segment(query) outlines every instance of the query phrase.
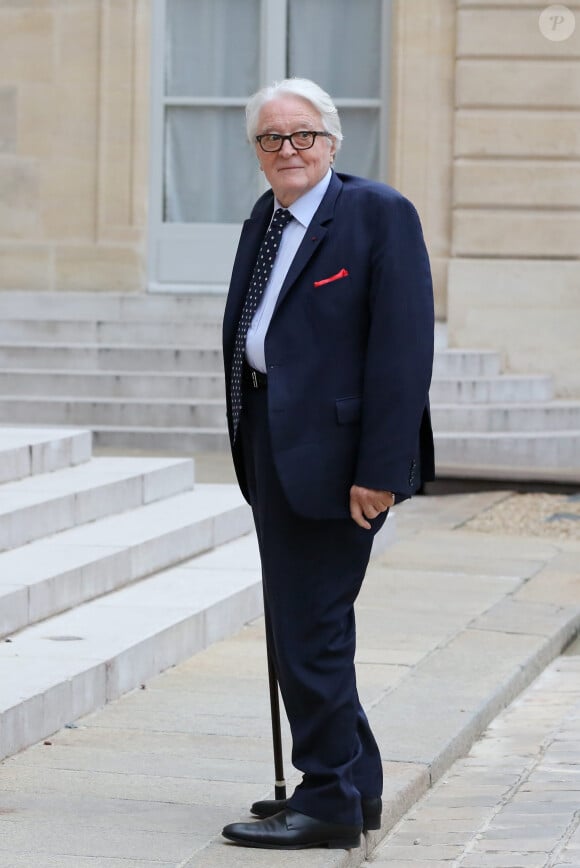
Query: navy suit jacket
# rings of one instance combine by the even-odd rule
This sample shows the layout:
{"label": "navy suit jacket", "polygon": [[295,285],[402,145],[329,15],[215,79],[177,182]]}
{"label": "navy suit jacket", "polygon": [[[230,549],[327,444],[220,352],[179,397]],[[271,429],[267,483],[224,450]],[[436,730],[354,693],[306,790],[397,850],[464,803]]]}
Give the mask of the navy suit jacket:
{"label": "navy suit jacket", "polygon": [[[433,357],[434,312],[430,268],[419,219],[413,205],[397,191],[385,185],[333,172],[330,185],[305,235],[282,287],[264,343],[268,380],[268,412],[274,461],[288,502],[298,514],[317,519],[349,517],[349,492],[352,484],[395,492],[397,502],[412,496],[423,481],[434,478],[434,458],[428,399]],[[231,440],[230,375],[236,330],[257,254],[273,212],[273,194],[271,190],[260,198],[242,229],[224,315],[223,333],[228,419]],[[246,500],[249,496],[238,437],[232,449],[238,481]]]}

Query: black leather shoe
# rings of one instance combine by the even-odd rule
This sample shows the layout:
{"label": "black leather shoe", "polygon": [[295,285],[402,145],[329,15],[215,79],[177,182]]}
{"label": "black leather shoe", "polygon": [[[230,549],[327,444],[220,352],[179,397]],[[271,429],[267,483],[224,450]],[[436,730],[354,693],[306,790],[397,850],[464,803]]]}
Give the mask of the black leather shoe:
{"label": "black leather shoe", "polygon": [[334,849],[351,849],[360,846],[361,827],[349,826],[322,821],[297,812],[287,807],[273,816],[268,818],[249,823],[236,823],[225,826],[222,833],[225,838],[240,845],[259,848],[292,850],[316,847],[326,847]]}
{"label": "black leather shoe", "polygon": [[[363,799],[361,803],[363,818],[363,832],[380,829],[381,825],[382,801],[380,797]],[[271,817],[282,810],[286,808],[287,800],[262,800],[253,803],[250,809],[252,814],[258,817],[263,818]]]}

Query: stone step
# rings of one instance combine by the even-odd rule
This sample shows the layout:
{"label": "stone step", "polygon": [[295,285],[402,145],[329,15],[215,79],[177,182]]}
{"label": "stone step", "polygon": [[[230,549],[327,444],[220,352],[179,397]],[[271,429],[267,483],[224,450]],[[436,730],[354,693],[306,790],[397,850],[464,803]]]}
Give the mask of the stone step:
{"label": "stone step", "polygon": [[[97,397],[29,395],[16,396],[0,394],[0,422],[54,424],[94,427],[198,428],[223,429],[225,425],[225,404],[223,398],[169,397],[154,397],[153,388],[151,397]],[[431,390],[431,399],[434,406],[441,404],[477,404],[487,402],[502,403],[544,402],[550,400],[551,378],[538,377],[506,378],[501,377],[458,381],[434,381]],[[158,382],[166,388],[176,384],[183,389],[184,382],[178,378],[167,378]],[[146,377],[140,388],[145,387]]]}
{"label": "stone step", "polygon": [[495,351],[451,349],[435,349],[433,375],[435,379],[446,379],[452,377],[490,377],[499,375],[501,370],[501,361],[500,354]]}
{"label": "stone step", "polygon": [[0,319],[0,342],[47,344],[103,344],[168,345],[206,347],[215,347],[220,345],[221,337],[221,322],[217,320],[176,321],[76,320],[30,319]]}
{"label": "stone step", "polygon": [[[9,373],[23,369],[30,372],[82,373],[92,371],[106,371],[121,375],[136,372],[167,373],[210,372],[215,374],[223,372],[222,352],[219,339],[210,341],[207,333],[203,340],[203,346],[177,345],[173,343],[155,343],[149,340],[146,345],[129,342],[126,335],[122,342],[105,344],[94,340],[79,342],[80,338],[67,342],[37,342],[0,339],[0,368]],[[439,349],[435,354],[434,367],[434,378],[446,379],[456,377],[476,378],[481,377],[495,377],[500,371],[500,356],[495,352]],[[120,324],[122,336],[124,326]]]}
{"label": "stone step", "polygon": [[49,472],[71,466],[82,464],[91,458],[92,439],[90,431],[56,429],[35,427],[29,428],[0,426],[0,484],[30,476]]}
{"label": "stone step", "polygon": [[0,759],[13,754],[45,738],[67,724],[142,684],[148,679],[237,630],[261,613],[263,604],[255,541],[252,536],[245,544],[235,546],[225,555],[220,551],[199,557],[27,628],[0,645]]}
{"label": "stone step", "polygon": [[[5,372],[0,374],[0,386],[6,386],[6,392],[0,388],[0,422],[28,422],[91,426],[102,424],[141,427],[218,427],[224,423],[225,411],[223,378],[218,374],[143,374],[127,372],[102,376],[95,374]],[[433,405],[518,404],[550,401],[553,383],[549,377],[499,376],[433,381],[430,394]]]}
{"label": "stone step", "polygon": [[106,398],[100,399],[73,397],[67,399],[36,396],[24,396],[16,397],[0,395],[0,421],[51,423],[92,427],[96,425],[135,427],[214,427],[225,426],[225,403],[223,399],[202,399],[198,400]]}
{"label": "stone step", "polygon": [[499,375],[501,376],[442,379],[433,379],[429,396],[433,404],[513,403],[549,401],[553,396],[553,384],[551,376],[537,375]]}
{"label": "stone step", "polygon": [[110,346],[95,344],[35,344],[11,342],[3,342],[0,346],[0,369],[14,369],[91,371],[184,372],[219,372],[223,370],[222,353],[220,347],[204,348],[164,346],[143,346],[132,344]]}
{"label": "stone step", "polygon": [[464,432],[505,431],[516,432],[580,430],[580,401],[571,401],[556,400],[548,402],[515,404],[432,404],[431,411],[434,430],[438,432]]}
{"label": "stone step", "polygon": [[154,502],[145,504],[118,515],[111,514],[83,526],[75,527],[0,554],[0,637],[12,634],[30,625],[115,590],[249,532],[252,526],[250,511],[235,485],[206,485]]}
{"label": "stone step", "polygon": [[16,548],[32,541],[109,515],[123,512],[191,489],[194,482],[194,467],[192,459],[102,457],[78,466],[41,474],[4,484],[0,488],[0,551]]}
{"label": "stone step", "polygon": [[229,450],[229,440],[226,428],[203,428],[129,427],[100,425],[92,427],[95,448],[118,451],[144,451],[154,453],[181,455],[190,455],[200,452],[221,452]]}
{"label": "stone step", "polygon": [[[580,429],[531,432],[449,432],[435,430],[435,438],[437,473],[441,477],[490,478],[524,480],[528,478],[554,482],[559,480],[573,483],[580,482]],[[95,447],[109,450],[147,450],[153,453],[190,454],[198,452],[226,451],[229,447],[227,432],[223,430],[149,429],[117,429],[102,427],[94,431]]]}
{"label": "stone step", "polygon": [[225,293],[190,294],[164,293],[144,293],[140,294],[83,292],[41,292],[17,291],[0,291],[0,320],[17,318],[30,319],[33,310],[35,318],[46,320],[75,320],[142,321],[192,321],[213,319],[221,322],[225,303]]}
{"label": "stone step", "polygon": [[434,436],[438,477],[455,476],[477,478],[496,478],[580,482],[580,429],[563,431],[462,433],[439,432]]}
{"label": "stone step", "polygon": [[223,373],[202,372],[198,373],[143,373],[132,371],[48,371],[18,370],[0,370],[0,394],[14,396],[42,395],[75,397],[80,396],[121,398],[176,398],[180,399],[195,398],[225,398]]}
{"label": "stone step", "polygon": [[[72,396],[146,398],[224,398],[223,373],[219,371],[180,372],[144,372],[133,370],[104,371],[100,370],[85,370],[5,369],[0,371],[0,395],[30,395]],[[457,388],[462,395],[468,389],[474,393],[483,389],[496,390],[500,388],[495,381],[501,378],[503,390],[513,389],[513,378],[509,378],[511,385],[503,381],[507,378],[469,373],[460,373],[461,368],[490,368],[494,366],[476,356],[474,360],[469,355],[457,357]],[[433,394],[441,389],[448,390],[453,362],[438,365],[438,371],[446,370],[448,378],[443,378],[436,370],[434,377]],[[522,390],[522,379],[527,383],[528,378],[518,378],[516,388]],[[534,379],[534,390],[539,387]],[[490,362],[495,358],[493,353]]]}

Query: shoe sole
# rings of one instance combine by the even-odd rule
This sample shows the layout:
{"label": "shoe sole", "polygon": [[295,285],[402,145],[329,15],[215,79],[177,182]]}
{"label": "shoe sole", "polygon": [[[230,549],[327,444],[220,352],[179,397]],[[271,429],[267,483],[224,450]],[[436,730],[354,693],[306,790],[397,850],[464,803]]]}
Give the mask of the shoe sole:
{"label": "shoe sole", "polygon": [[290,850],[310,849],[315,848],[342,849],[355,849],[360,847],[360,834],[357,838],[345,839],[334,839],[303,844],[270,844],[244,840],[228,835],[224,834],[223,837],[237,845],[261,849]]}

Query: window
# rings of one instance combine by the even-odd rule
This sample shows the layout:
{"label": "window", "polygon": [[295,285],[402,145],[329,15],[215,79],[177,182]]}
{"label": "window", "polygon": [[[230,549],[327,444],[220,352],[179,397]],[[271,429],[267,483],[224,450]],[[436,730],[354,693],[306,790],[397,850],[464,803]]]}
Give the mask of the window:
{"label": "window", "polygon": [[244,107],[248,97],[264,83],[294,75],[314,79],[331,94],[339,109],[345,138],[336,163],[336,170],[384,179],[386,170],[389,2],[385,0],[153,0],[152,177],[150,211],[150,289],[221,291],[226,289],[241,225],[264,186],[253,149],[245,139]]}

